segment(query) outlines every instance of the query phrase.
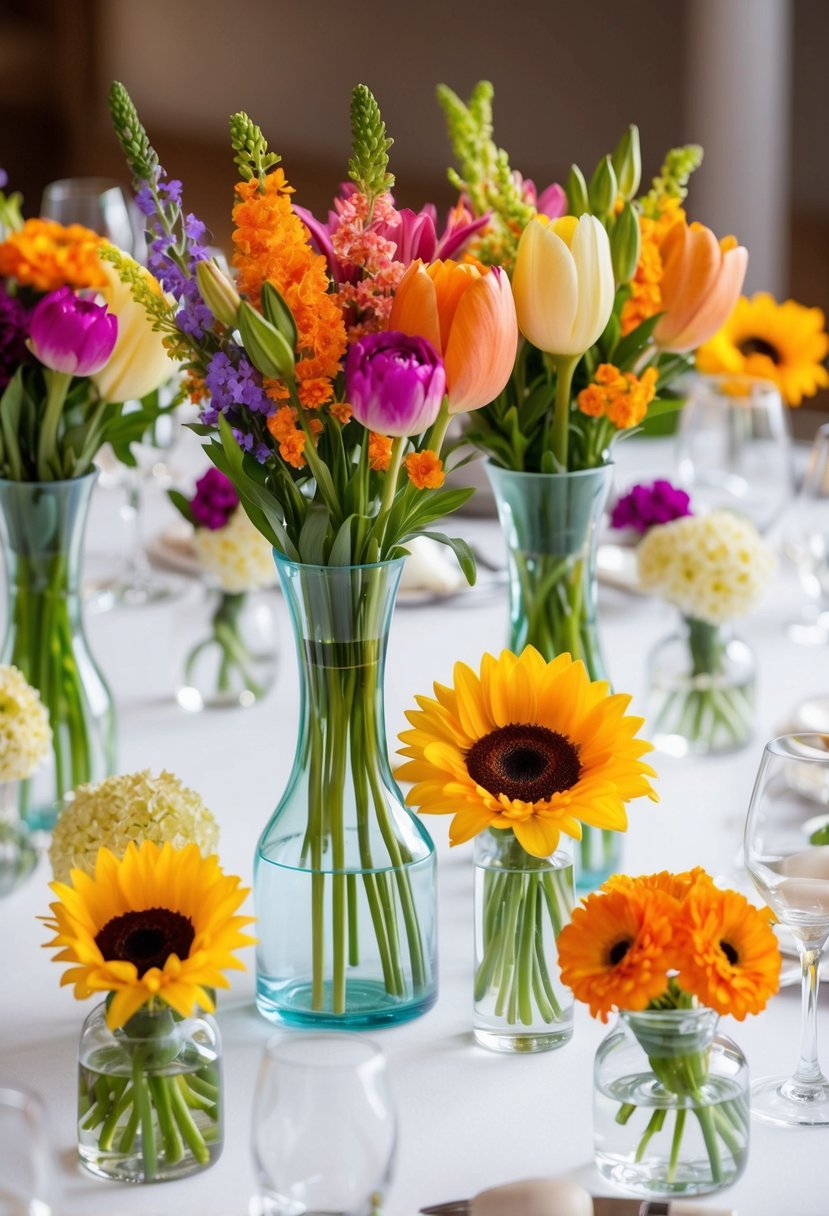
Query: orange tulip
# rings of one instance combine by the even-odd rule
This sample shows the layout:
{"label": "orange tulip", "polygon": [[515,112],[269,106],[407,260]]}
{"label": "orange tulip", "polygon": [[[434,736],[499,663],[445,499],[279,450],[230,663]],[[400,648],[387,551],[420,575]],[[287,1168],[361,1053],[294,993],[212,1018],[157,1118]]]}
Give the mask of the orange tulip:
{"label": "orange tulip", "polygon": [[427,266],[419,259],[409,266],[395,293],[389,324],[390,329],[425,338],[441,353],[445,366],[449,412],[455,414],[477,409],[493,400],[505,387],[514,365],[518,341],[518,327],[511,288],[506,274],[496,266],[483,270],[471,264],[460,264],[450,260],[433,262]]}
{"label": "orange tulip", "polygon": [[748,253],[744,247],[738,246],[734,237],[726,237],[720,242],[711,230],[696,222],[689,225],[682,220],[670,228],[660,246],[663,269],[661,287],[663,313],[654,330],[654,341],[664,350],[683,352],[694,349],[713,336],[723,325],[734,308],[741,291],[747,267]]}

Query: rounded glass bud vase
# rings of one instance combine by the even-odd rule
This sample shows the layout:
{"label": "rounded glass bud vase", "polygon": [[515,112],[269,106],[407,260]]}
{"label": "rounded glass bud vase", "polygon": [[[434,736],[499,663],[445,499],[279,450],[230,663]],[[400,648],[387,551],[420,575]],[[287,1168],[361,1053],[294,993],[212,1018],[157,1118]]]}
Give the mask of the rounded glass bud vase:
{"label": "rounded glass bud vase", "polygon": [[527,853],[510,830],[488,829],[474,839],[475,885],[475,941],[474,1032],[477,1042],[494,1051],[517,1053],[547,1051],[561,1046],[573,1036],[573,994],[560,981],[556,938],[569,919],[575,900],[572,851],[567,841],[551,857],[540,858]]}
{"label": "rounded glass bud vase", "polygon": [[176,699],[182,708],[195,713],[206,708],[249,707],[265,697],[275,681],[278,663],[277,634],[272,598],[266,591],[228,593],[215,586],[199,586],[185,609],[177,613],[174,645],[177,674]]}
{"label": "rounded glass bud vase", "polygon": [[220,1156],[223,1140],[221,1041],[215,1019],[205,1014],[182,1019],[167,1006],[140,1009],[122,1028],[110,1032],[105,1019],[106,1004],[100,1004],[89,1016],[83,1026],[79,1049],[78,1145],[81,1163],[96,1176],[125,1182],[148,1183],[181,1178],[208,1168]]}
{"label": "rounded glass bud vase", "polygon": [[[513,471],[487,461],[486,468],[494,492],[508,553],[510,624],[508,645],[516,654],[531,644],[549,661],[563,652],[583,661],[591,680],[608,679],[597,626],[596,552],[598,533],[613,475],[612,465],[572,472],[551,474]],[[586,825],[574,855],[576,885],[582,889],[592,889],[621,867],[622,835]]]}
{"label": "rounded glass bud vase", "polygon": [[740,749],[751,741],[754,724],[756,665],[753,652],[746,642],[734,636],[729,625],[717,625],[683,616],[678,631],[658,644],[649,658],[649,687],[648,718],[651,739],[659,749],[673,755],[724,753]]}
{"label": "rounded glass bud vase", "polygon": [[718,1015],[707,1008],[620,1013],[618,1022],[597,1049],[594,1074],[594,1142],[597,1167],[606,1180],[638,1195],[667,1197],[711,1193],[732,1184],[745,1169],[749,1145],[749,1075],[746,1060],[736,1043],[717,1032]]}
{"label": "rounded glass bud vase", "polygon": [[97,473],[75,479],[51,482],[0,481],[0,539],[5,557],[7,581],[6,632],[0,662],[14,664],[37,691],[49,715],[53,739],[51,762],[43,764],[34,777],[20,783],[20,813],[31,828],[51,829],[65,795],[82,783],[101,780],[115,770],[115,711],[110,691],[90,651],[84,631],[81,598],[81,560],[88,509]]}
{"label": "rounded glass bud vase", "polygon": [[388,632],[403,561],[399,560],[363,566],[333,567],[298,564],[278,557],[277,567],[294,629],[300,675],[301,711],[295,762],[284,795],[260,839],[254,865],[254,891],[257,922],[257,1005],[266,1018],[292,1025],[353,1028],[402,1022],[427,1011],[437,998],[435,847],[419,819],[406,806],[389,768],[384,712],[383,678]]}

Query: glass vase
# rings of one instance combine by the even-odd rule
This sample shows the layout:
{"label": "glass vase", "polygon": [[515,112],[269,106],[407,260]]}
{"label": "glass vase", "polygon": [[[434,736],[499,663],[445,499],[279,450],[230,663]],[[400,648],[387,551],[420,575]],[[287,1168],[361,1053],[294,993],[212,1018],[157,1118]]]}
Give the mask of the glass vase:
{"label": "glass vase", "polygon": [[[518,472],[487,462],[486,468],[494,491],[508,555],[510,626],[508,645],[516,654],[531,644],[549,661],[563,652],[583,661],[592,680],[607,679],[597,626],[596,546],[599,528],[614,472],[611,464],[582,471],[549,474]],[[576,885],[583,889],[592,889],[621,867],[621,834],[585,825],[574,857]]]}
{"label": "glass vase", "polygon": [[624,1012],[597,1051],[594,1074],[594,1142],[597,1167],[605,1179],[638,1195],[666,1197],[710,1193],[732,1184],[745,1169],[749,1144],[749,1076],[746,1060],[736,1043],[717,1033],[718,1015],[706,1008]]}
{"label": "glass vase", "polygon": [[25,882],[37,865],[37,854],[26,825],[21,821],[19,808],[20,794],[19,788],[20,782],[16,780],[0,781],[0,897],[9,895]]}
{"label": "glass vase", "polygon": [[296,564],[277,557],[277,568],[295,632],[301,687],[300,723],[294,766],[284,794],[258,845],[254,868],[254,891],[257,921],[257,1005],[266,1018],[292,1025],[356,1027],[397,1023],[424,1013],[436,1000],[436,862],[433,843],[419,819],[407,809],[389,768],[384,715],[383,678],[388,632],[403,559],[366,566],[330,567]]}
{"label": "glass vase", "polygon": [[729,627],[683,617],[680,630],[657,645],[649,660],[649,693],[648,716],[653,743],[662,750],[673,755],[726,753],[744,747],[753,737],[756,665],[752,650],[744,641],[733,636]]}
{"label": "glass vase", "polygon": [[538,858],[526,852],[510,830],[488,829],[474,839],[475,883],[475,939],[474,1034],[478,1042],[492,1050],[517,1053],[551,1050],[565,1044],[573,1034],[573,996],[560,980],[557,950],[557,936],[568,921],[575,902],[572,855],[568,842],[548,858]]}
{"label": "glass vase", "polygon": [[181,1178],[208,1168],[220,1156],[223,1140],[221,1045],[218,1027],[208,1014],[182,1019],[167,1006],[143,1007],[121,1028],[113,1032],[106,1025],[104,1003],[95,1008],[84,1023],[79,1048],[78,1142],[80,1159],[85,1168],[99,1177],[134,1183],[151,1183]]}
{"label": "glass vase", "polygon": [[0,662],[14,664],[37,691],[49,714],[53,738],[51,762],[44,764],[33,778],[20,783],[20,811],[30,828],[51,829],[64,797],[79,784],[102,779],[115,771],[115,714],[111,693],[90,651],[84,631],[81,607],[81,558],[89,504],[97,473],[71,480],[45,483],[0,481],[0,539],[5,554],[8,598],[5,639]]}
{"label": "glass vase", "polygon": [[194,713],[206,708],[249,707],[264,697],[273,685],[277,669],[276,625],[271,599],[262,592],[230,593],[215,587],[199,586],[193,603],[177,614],[175,646],[177,671],[177,702],[185,709]]}

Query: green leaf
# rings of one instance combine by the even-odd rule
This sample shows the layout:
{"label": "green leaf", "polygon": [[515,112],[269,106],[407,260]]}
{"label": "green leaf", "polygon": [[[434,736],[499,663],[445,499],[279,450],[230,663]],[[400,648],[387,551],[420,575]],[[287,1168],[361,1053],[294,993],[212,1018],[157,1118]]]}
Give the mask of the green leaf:
{"label": "green leaf", "polygon": [[660,313],[648,318],[619,341],[611,353],[612,362],[622,371],[628,370],[640,353],[648,343],[655,328],[662,314]]}
{"label": "green leaf", "polygon": [[233,483],[249,517],[260,532],[290,560],[299,561],[300,557],[284,526],[274,496],[248,473],[245,467],[244,453],[234,437],[232,429],[224,416],[220,414],[218,426],[224,460],[217,459],[216,444],[211,444],[206,451],[208,455]]}
{"label": "green leaf", "polygon": [[352,564],[352,523],[359,518],[355,515],[350,515],[341,526],[336,535],[329,554],[328,565],[333,566],[347,566]]}
{"label": "green leaf", "polygon": [[18,437],[23,399],[22,367],[18,367],[0,399],[0,423],[8,468],[8,478],[16,481],[23,480],[23,470]]}
{"label": "green leaf", "polygon": [[325,565],[325,544],[328,534],[330,515],[328,509],[320,504],[313,504],[308,511],[298,538],[298,546],[300,559],[303,563],[317,565]]}
{"label": "green leaf", "polygon": [[196,520],[193,514],[190,500],[178,490],[173,489],[168,491],[168,497],[172,504],[187,521],[195,527],[197,526]]}
{"label": "green leaf", "polygon": [[[412,535],[422,535],[448,547],[454,552],[460,567],[469,585],[473,587],[477,578],[477,568],[474,554],[468,542],[461,538],[450,537],[443,533],[430,531],[422,531]],[[400,538],[406,540],[411,538]]]}

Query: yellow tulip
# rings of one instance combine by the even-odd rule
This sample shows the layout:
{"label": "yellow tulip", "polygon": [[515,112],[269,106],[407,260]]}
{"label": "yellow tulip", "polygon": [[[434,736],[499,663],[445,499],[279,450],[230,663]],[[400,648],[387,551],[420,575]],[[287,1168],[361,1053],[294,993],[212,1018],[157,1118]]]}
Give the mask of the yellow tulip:
{"label": "yellow tulip", "polygon": [[533,345],[552,355],[569,357],[580,356],[596,342],[605,328],[613,307],[615,287],[609,240],[606,231],[596,217],[584,213],[579,219],[569,215],[548,223],[544,216],[535,216],[524,230],[519,244],[512,284],[520,330]]}
{"label": "yellow tulip", "polygon": [[[108,284],[100,290],[108,309],[118,319],[118,337],[112,354],[102,369],[91,377],[102,399],[106,401],[119,403],[144,397],[170,378],[176,367],[162,343],[162,335],[154,330],[143,306],[134,299],[129,284],[122,282],[114,266],[102,261],[101,265]],[[162,290],[155,279],[144,269],[133,263],[131,269],[140,272],[159,294]]]}

